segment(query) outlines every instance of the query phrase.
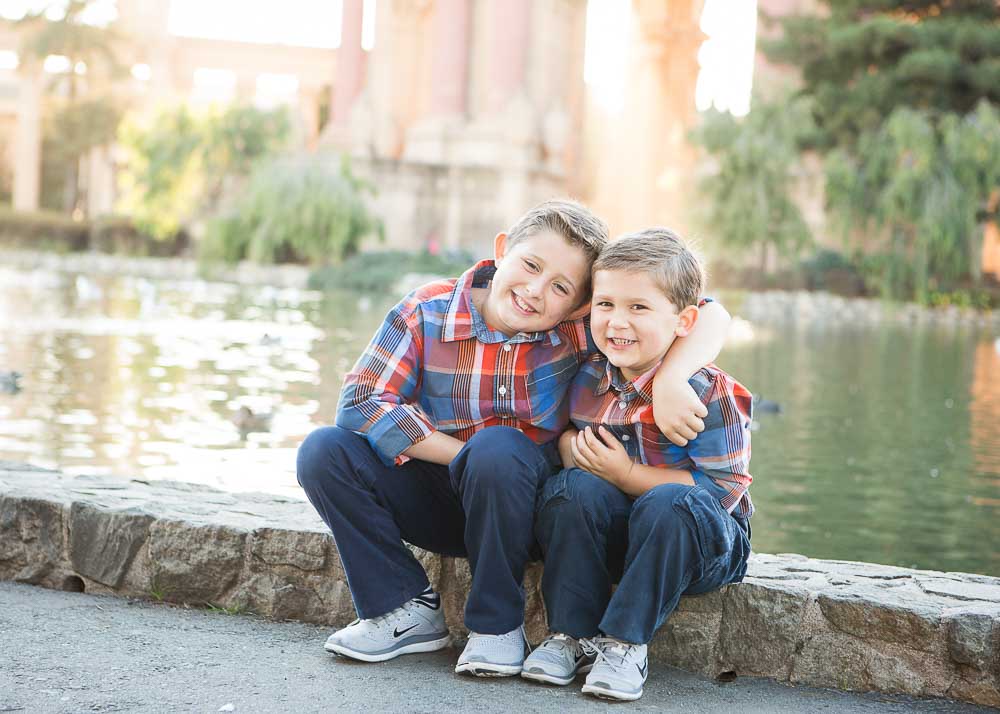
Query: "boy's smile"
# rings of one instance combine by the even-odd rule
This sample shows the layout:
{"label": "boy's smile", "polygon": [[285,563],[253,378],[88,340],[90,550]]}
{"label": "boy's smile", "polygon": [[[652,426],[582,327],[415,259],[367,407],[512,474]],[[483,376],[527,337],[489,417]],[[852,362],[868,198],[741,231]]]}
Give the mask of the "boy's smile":
{"label": "boy's smile", "polygon": [[586,314],[589,305],[580,306],[580,302],[586,291],[590,263],[583,250],[571,244],[558,234],[548,230],[543,230],[507,248],[505,234],[498,235],[495,249],[497,270],[488,289],[472,298],[489,326],[510,337],[520,332],[527,333],[549,330],[577,313]]}
{"label": "boy's smile", "polygon": [[591,328],[597,346],[613,365],[619,367],[625,379],[634,380],[654,367],[664,356],[677,335],[686,335],[696,319],[697,308],[688,307],[679,312],[648,273],[641,271],[599,270],[594,273],[594,291],[591,310]]}

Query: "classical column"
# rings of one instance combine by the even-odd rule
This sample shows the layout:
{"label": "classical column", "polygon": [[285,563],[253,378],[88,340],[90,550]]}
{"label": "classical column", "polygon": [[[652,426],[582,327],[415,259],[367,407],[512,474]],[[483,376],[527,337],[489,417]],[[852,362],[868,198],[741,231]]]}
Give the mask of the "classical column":
{"label": "classical column", "polygon": [[531,9],[531,0],[495,0],[492,5],[492,27],[496,29],[491,39],[492,47],[490,71],[491,83],[489,106],[492,111],[501,110],[514,95],[523,90],[525,81],[529,39],[529,24]]}
{"label": "classical column", "polygon": [[434,51],[432,66],[432,83],[430,114],[434,116],[462,116],[466,113],[469,54],[470,0],[435,0],[433,23]]}
{"label": "classical column", "polygon": [[89,153],[87,160],[87,217],[95,218],[112,213],[115,194],[113,156],[109,147],[95,147]]}
{"label": "classical column", "polygon": [[346,124],[349,119],[351,108],[363,88],[365,72],[365,54],[362,47],[363,0],[343,0],[343,16],[340,47],[337,53],[337,62],[335,82],[333,89],[333,97],[331,119],[338,124]]}
{"label": "classical column", "polygon": [[28,211],[37,210],[39,205],[41,154],[41,98],[43,77],[40,68],[24,67],[19,74],[19,87],[17,122],[14,145],[13,207],[17,210]]}

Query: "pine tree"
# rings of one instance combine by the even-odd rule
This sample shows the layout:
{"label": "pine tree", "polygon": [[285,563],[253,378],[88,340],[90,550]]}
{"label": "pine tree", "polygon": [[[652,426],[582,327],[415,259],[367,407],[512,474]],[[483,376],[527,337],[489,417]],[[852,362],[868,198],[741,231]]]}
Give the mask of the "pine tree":
{"label": "pine tree", "polygon": [[994,0],[827,0],[828,11],[820,16],[795,16],[783,19],[781,37],[761,42],[769,59],[797,67],[801,72],[803,94],[811,98],[818,132],[816,137],[820,147],[855,147],[862,133],[876,131],[895,108],[904,107],[923,111],[935,118],[945,113],[969,114],[981,100],[1000,106],[1000,5]]}
{"label": "pine tree", "polygon": [[828,0],[825,14],[782,19],[782,37],[761,43],[771,60],[797,66],[803,79],[799,97],[810,103],[815,127],[799,148],[816,148],[826,156],[827,200],[832,216],[856,242],[886,295],[927,300],[933,291],[947,289],[968,278],[980,279],[977,264],[984,220],[996,220],[996,196],[1000,188],[1000,5],[994,0]]}

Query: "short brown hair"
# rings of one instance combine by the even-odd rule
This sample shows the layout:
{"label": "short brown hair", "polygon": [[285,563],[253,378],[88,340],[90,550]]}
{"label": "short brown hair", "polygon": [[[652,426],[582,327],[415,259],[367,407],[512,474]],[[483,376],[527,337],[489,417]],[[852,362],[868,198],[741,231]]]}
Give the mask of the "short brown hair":
{"label": "short brown hair", "polygon": [[621,236],[608,244],[593,265],[593,271],[604,270],[620,270],[630,272],[642,272],[649,275],[678,311],[692,305],[696,306],[705,288],[706,276],[701,260],[680,236],[669,228],[655,227]]}
{"label": "short brown hair", "polygon": [[567,199],[545,201],[523,215],[508,231],[507,246],[512,247],[523,240],[547,229],[561,236],[569,243],[583,250],[588,260],[588,264],[592,264],[609,240],[609,231],[608,226],[581,203]]}

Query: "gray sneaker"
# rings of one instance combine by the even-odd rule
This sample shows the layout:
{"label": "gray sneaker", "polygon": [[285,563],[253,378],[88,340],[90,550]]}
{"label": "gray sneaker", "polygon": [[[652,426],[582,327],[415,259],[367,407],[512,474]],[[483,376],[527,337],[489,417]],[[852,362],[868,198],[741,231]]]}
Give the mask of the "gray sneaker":
{"label": "gray sneaker", "polygon": [[358,620],[331,635],[324,644],[326,650],[340,655],[367,662],[379,662],[391,659],[403,654],[435,651],[447,647],[450,642],[450,636],[444,618],[439,596],[430,590],[386,614],[375,618]]}
{"label": "gray sneaker", "polygon": [[596,659],[581,692],[603,698],[630,701],[639,699],[643,693],[643,685],[648,673],[647,646],[627,643],[612,638],[602,637],[585,642],[583,646],[588,651],[596,655]]}
{"label": "gray sneaker", "polygon": [[467,644],[459,658],[455,670],[456,674],[467,672],[478,676],[514,676],[521,672],[525,656],[524,652],[526,644],[522,626],[508,633],[497,635],[471,633]]}
{"label": "gray sneaker", "polygon": [[558,633],[548,637],[536,648],[531,652],[524,662],[521,674],[523,678],[535,681],[559,685],[566,685],[572,682],[578,673],[584,673],[590,671],[593,665],[593,656],[584,652],[580,642],[574,638],[565,634]]}

